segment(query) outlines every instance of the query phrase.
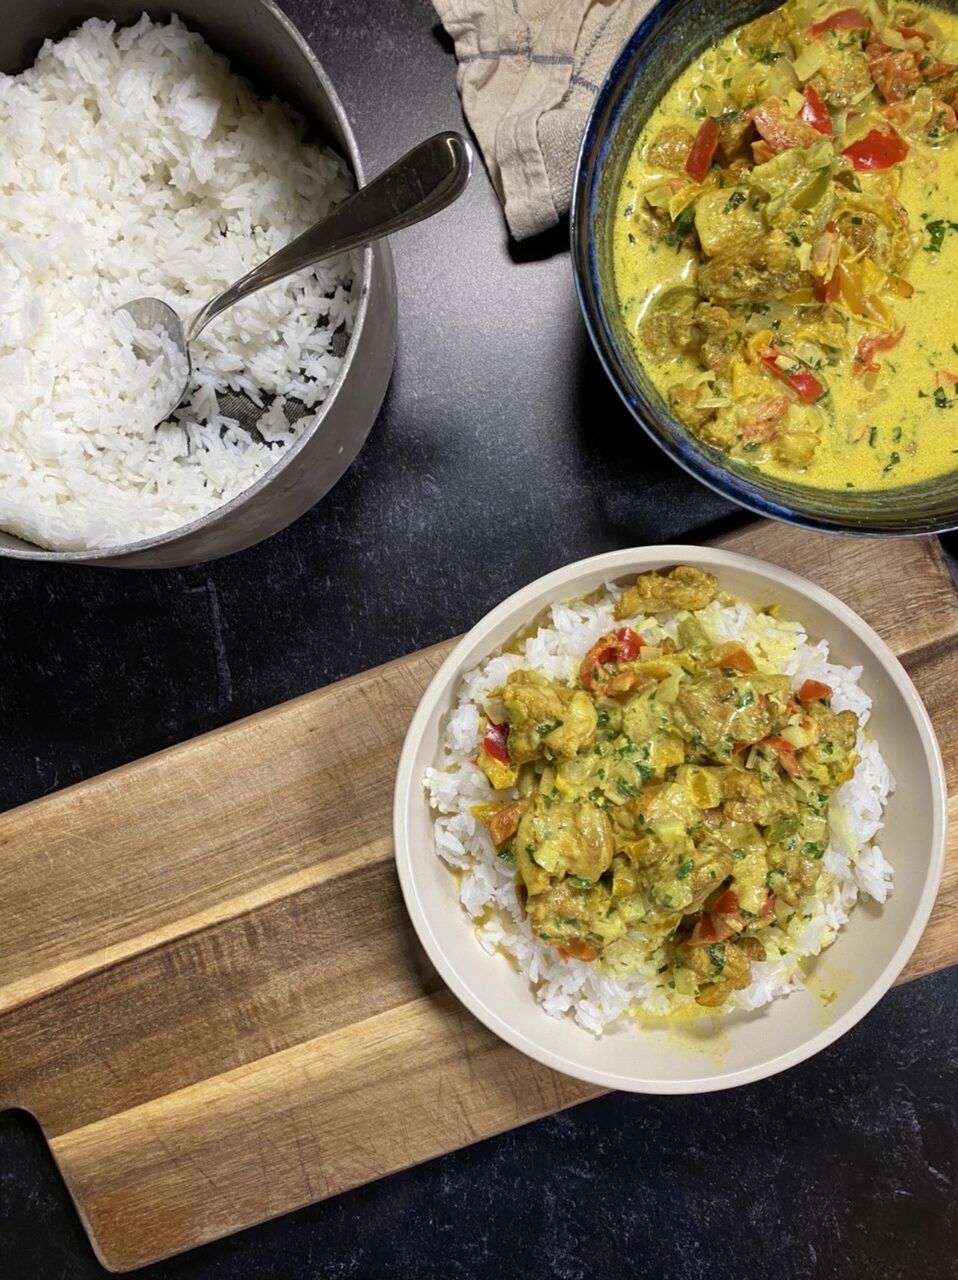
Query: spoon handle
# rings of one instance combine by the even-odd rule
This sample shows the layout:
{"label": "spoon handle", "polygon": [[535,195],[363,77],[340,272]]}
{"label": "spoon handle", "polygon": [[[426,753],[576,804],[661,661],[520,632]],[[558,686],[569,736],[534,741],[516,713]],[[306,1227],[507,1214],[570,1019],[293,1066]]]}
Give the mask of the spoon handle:
{"label": "spoon handle", "polygon": [[472,151],[465,139],[456,132],[442,132],[419,144],[372,181],[360,189],[319,222],[241,278],[200,310],[186,325],[187,341],[194,339],[206,325],[222,311],[259,290],[320,261],[408,227],[442,210],[462,193],[471,171]]}

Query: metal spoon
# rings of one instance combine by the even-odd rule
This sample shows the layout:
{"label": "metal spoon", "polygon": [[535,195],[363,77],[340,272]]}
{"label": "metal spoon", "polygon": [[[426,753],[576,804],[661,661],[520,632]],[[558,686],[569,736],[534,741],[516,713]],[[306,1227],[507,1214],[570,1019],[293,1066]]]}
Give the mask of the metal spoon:
{"label": "metal spoon", "polygon": [[324,218],[217,296],[184,324],[172,308],[155,297],[135,298],[118,309],[129,313],[138,329],[166,334],[176,349],[176,358],[169,361],[172,370],[185,371],[182,389],[159,420],[164,422],[186,396],[192,369],[189,344],[222,311],[261,289],[318,262],[403,229],[437,213],[454,201],[462,193],[471,172],[472,149],[465,139],[455,132],[442,132],[421,143],[367,185],[362,187]]}

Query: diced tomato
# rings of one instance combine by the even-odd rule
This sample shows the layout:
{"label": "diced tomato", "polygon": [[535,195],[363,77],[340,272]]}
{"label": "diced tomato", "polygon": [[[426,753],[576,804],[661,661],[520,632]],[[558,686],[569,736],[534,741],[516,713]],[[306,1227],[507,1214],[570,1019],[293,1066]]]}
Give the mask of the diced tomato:
{"label": "diced tomato", "polygon": [[702,123],[691,146],[684,168],[686,173],[696,183],[703,182],[710,167],[720,138],[720,132],[718,124],[710,118],[706,118]]}
{"label": "diced tomato", "polygon": [[511,763],[508,748],[508,739],[509,727],[508,722],[497,724],[490,721],[487,726],[483,739],[482,748],[488,756],[502,764],[507,766]]}
{"label": "diced tomato", "polygon": [[735,755],[740,754],[749,748],[753,744],[743,741],[735,741],[732,746],[732,754]]}
{"label": "diced tomato", "polygon": [[953,392],[958,386],[958,375],[954,374],[942,369],[935,370],[935,389],[951,389]]}
{"label": "diced tomato", "polygon": [[779,736],[770,736],[762,739],[762,744],[770,747],[776,751],[783,770],[793,777],[798,776],[800,772],[800,767],[794,754],[795,749],[791,743]]}
{"label": "diced tomato", "polygon": [[806,679],[798,691],[798,697],[801,702],[810,702],[830,698],[833,692],[830,686],[821,682],[811,679]]}
{"label": "diced tomato", "polygon": [[581,939],[573,939],[558,947],[556,949],[562,961],[567,961],[570,957],[584,961],[592,961],[598,958],[598,952],[595,946]]}
{"label": "diced tomato", "polygon": [[739,910],[739,903],[737,895],[733,889],[730,888],[725,890],[715,902],[711,906],[710,911],[714,914],[722,915],[737,914]]}
{"label": "diced tomato", "polygon": [[786,370],[780,367],[777,360],[783,355],[773,345],[760,350],[758,354],[761,360],[772,373],[783,381],[795,392],[802,403],[810,404],[820,399],[825,390],[823,383],[809,370],[794,360]]}
{"label": "diced tomato", "polygon": [[494,844],[499,846],[516,834],[520,820],[525,810],[525,805],[520,801],[513,801],[496,812],[488,821],[488,828]]}
{"label": "diced tomato", "polygon": [[623,627],[615,631],[616,647],[616,660],[621,661],[631,661],[635,659],[644,643],[641,637],[629,627]]}
{"label": "diced tomato", "polygon": [[606,681],[607,675],[604,667],[611,662],[626,662],[634,660],[645,643],[640,636],[630,628],[624,627],[601,637],[587,653],[580,666],[580,682],[584,688],[591,691],[597,689]]}
{"label": "diced tomato", "polygon": [[819,94],[811,84],[806,84],[803,93],[804,102],[800,112],[801,117],[820,133],[829,137],[833,136],[833,125],[828,109]]}
{"label": "diced tomato", "polygon": [[873,172],[890,168],[904,160],[909,150],[908,143],[893,129],[884,130],[872,129],[862,138],[844,149],[842,153],[850,160],[854,169],[860,172]]}
{"label": "diced tomato", "polygon": [[736,928],[729,921],[729,917],[720,916],[706,911],[697,920],[688,941],[690,946],[704,946],[725,941],[736,932]]}
{"label": "diced tomato", "polygon": [[774,892],[770,890],[767,895],[765,901],[759,910],[759,915],[767,915],[773,910],[776,900],[776,896]]}
{"label": "diced tomato", "polygon": [[858,8],[847,8],[831,15],[827,18],[810,26],[805,33],[806,42],[813,40],[824,32],[830,30],[871,30],[871,21]]}
{"label": "diced tomato", "polygon": [[892,349],[901,339],[905,330],[904,325],[894,333],[872,337],[864,337],[858,342],[852,364],[852,375],[860,375],[866,373],[876,373],[880,371],[881,366],[874,358],[874,352]]}

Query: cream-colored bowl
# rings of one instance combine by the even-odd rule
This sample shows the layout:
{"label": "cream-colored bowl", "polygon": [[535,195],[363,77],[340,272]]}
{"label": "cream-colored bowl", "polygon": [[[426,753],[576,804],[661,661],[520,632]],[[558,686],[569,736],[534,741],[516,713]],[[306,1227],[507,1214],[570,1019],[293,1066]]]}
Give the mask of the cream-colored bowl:
{"label": "cream-colored bowl", "polygon": [[[838,599],[799,576],[756,559],[716,549],[666,546],[618,551],[573,564],[541,578],[503,602],[476,625],[446,659],[426,691],[409,728],[399,764],[394,805],[394,834],[397,868],[408,911],[427,954],[451,990],[487,1027],[523,1053],[561,1072],[602,1086],[648,1093],[701,1093],[755,1081],[798,1063],[830,1044],[860,1020],[893,983],[916,945],[932,909],[943,866],[946,835],[946,792],[941,757],[929,718],[906,672],[878,635]],[[808,965],[811,989],[781,998],[759,1010],[681,1022],[635,1021],[595,1038],[567,1017],[551,1018],[537,1003],[525,979],[503,958],[485,953],[458,898],[456,879],[434,851],[433,819],[422,784],[425,770],[439,761],[442,728],[454,705],[461,677],[534,620],[549,604],[583,596],[609,581],[623,581],[642,571],[686,563],[716,573],[722,589],[759,607],[778,602],[785,617],[801,621],[812,639],[828,638],[833,661],[864,667],[861,684],[874,700],[870,727],[898,784],[888,803],[879,843],[894,868],[894,889],[884,906],[860,901],[833,945]]]}

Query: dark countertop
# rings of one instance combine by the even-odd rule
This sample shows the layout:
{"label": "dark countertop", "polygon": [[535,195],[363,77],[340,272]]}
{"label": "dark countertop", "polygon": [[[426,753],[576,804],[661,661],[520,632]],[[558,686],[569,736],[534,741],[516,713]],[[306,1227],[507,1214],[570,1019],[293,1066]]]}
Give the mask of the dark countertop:
{"label": "dark countertop", "polygon": [[[0,780],[0,807],[17,804],[463,630],[511,590],[564,562],[616,546],[689,539],[746,517],[670,464],[630,421],[603,377],[579,321],[563,231],[531,247],[510,246],[493,192],[482,169],[455,208],[394,240],[401,309],[400,351],[386,405],[362,454],[328,498],[283,534],[236,557],[196,568],[150,574],[0,562],[0,737],[7,766]],[[148,1277],[429,1277],[533,1274],[570,1280],[598,1274],[720,1280],[734,1276],[940,1278],[958,1276],[958,1088],[958,969],[896,989],[844,1040],[783,1076],[732,1093],[687,1099],[613,1095],[141,1272]],[[350,114],[370,174],[431,131],[461,125],[453,59],[427,0],[284,0],[330,73]],[[0,1114],[0,1275],[9,1280],[102,1276],[37,1128],[21,1113]]]}

